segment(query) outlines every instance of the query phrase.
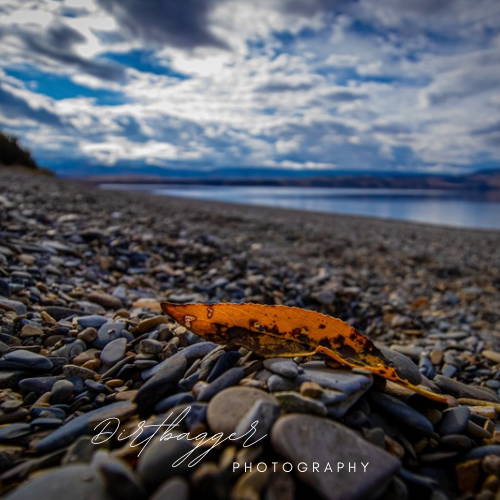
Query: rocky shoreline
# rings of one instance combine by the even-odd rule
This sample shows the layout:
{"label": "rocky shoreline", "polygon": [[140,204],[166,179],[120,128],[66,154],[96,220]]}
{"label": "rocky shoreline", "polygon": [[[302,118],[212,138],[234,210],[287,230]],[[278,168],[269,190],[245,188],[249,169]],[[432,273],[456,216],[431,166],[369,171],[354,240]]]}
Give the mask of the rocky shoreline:
{"label": "rocky shoreline", "polygon": [[[0,175],[0,494],[12,500],[190,498],[283,500],[316,496],[328,499],[373,498],[395,499],[498,498],[500,487],[500,373],[500,232],[446,228],[365,218],[230,205],[103,190],[97,187],[3,170]],[[449,408],[360,370],[327,367],[322,359],[263,359],[244,349],[232,351],[203,340],[160,313],[161,300],[176,302],[252,302],[303,307],[341,318],[371,337],[407,380],[452,397]],[[254,421],[260,422],[246,447],[241,439],[223,441],[190,467],[187,459],[174,468],[170,465],[188,453],[190,462],[211,447],[211,442],[157,438],[171,424],[178,423],[175,432],[190,432],[189,437],[250,433]],[[138,457],[138,449],[130,446],[132,439],[117,439],[134,433],[146,419],[140,440],[159,432]],[[92,441],[104,419],[115,419],[116,432]]]}

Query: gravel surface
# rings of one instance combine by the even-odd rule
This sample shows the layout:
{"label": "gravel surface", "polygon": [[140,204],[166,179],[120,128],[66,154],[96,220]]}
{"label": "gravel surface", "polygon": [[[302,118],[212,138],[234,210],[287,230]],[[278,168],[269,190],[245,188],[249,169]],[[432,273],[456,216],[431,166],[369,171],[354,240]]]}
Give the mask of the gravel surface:
{"label": "gravel surface", "polygon": [[[211,498],[216,499],[371,498],[496,499],[500,488],[500,428],[496,421],[500,406],[500,232],[449,228],[355,217],[152,196],[148,194],[100,190],[95,186],[2,170],[0,174],[0,490],[11,499],[122,499]],[[179,302],[251,302],[304,307],[341,318],[372,338],[403,378],[451,396],[449,408],[365,372],[327,366],[321,358],[264,360],[243,348],[236,351],[207,342],[160,313],[159,301]],[[143,419],[148,426],[177,422],[177,432],[249,435],[255,420],[258,443],[226,440],[197,460],[211,445],[184,438],[159,440],[159,433],[139,452],[132,438],[118,440],[118,431],[93,440],[103,419],[119,419],[124,437],[135,432]],[[150,427],[139,441],[155,432]],[[190,458],[174,466],[185,453]]]}

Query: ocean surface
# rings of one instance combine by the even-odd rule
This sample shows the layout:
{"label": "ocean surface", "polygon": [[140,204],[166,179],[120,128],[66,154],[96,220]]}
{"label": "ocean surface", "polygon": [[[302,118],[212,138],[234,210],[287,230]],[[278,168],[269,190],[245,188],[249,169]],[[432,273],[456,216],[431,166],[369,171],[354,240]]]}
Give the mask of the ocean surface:
{"label": "ocean surface", "polygon": [[492,229],[500,229],[500,194],[496,192],[476,192],[441,190],[373,189],[347,188],[258,187],[213,186],[191,185],[117,184],[107,183],[98,186],[103,189],[145,191],[160,195],[263,206],[287,208],[330,213],[359,215],[460,227]]}

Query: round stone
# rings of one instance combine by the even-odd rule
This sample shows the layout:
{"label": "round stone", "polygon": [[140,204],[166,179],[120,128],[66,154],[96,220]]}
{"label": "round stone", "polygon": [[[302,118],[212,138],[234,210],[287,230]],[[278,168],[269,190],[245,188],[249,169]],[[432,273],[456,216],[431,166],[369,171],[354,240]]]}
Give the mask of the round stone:
{"label": "round stone", "polygon": [[207,420],[210,428],[214,433],[223,432],[225,437],[234,432],[239,422],[252,407],[256,401],[263,400],[276,404],[278,403],[275,397],[268,393],[258,389],[247,387],[231,387],[220,392],[209,403],[207,415]]}

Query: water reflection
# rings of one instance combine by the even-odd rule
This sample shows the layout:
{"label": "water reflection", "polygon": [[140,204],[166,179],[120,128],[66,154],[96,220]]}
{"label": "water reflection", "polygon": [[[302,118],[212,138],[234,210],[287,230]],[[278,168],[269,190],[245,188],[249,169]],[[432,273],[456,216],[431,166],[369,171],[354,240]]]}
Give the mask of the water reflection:
{"label": "water reflection", "polygon": [[444,190],[418,190],[331,188],[262,187],[202,186],[177,186],[105,184],[100,187],[108,189],[122,189],[145,190],[157,194],[256,205],[355,215],[362,215],[437,224],[465,227],[500,229],[500,191],[482,192],[463,192]]}

